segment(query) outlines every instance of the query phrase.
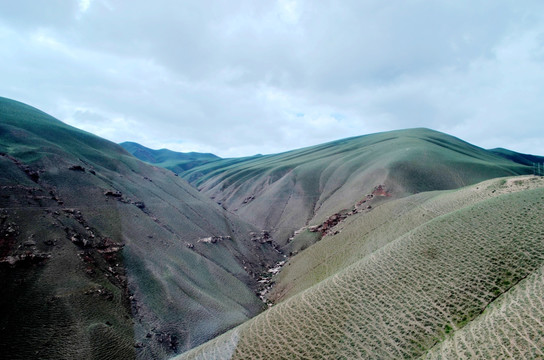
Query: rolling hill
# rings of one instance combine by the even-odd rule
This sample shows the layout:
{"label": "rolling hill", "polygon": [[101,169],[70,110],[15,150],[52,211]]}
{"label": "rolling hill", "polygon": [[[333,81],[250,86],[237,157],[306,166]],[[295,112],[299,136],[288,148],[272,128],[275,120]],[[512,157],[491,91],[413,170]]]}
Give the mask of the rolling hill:
{"label": "rolling hill", "polygon": [[320,145],[273,155],[236,159],[223,159],[192,168],[180,175],[222,206],[262,229],[268,230],[285,253],[296,251],[314,242],[317,237],[308,237],[300,244],[289,242],[293,235],[303,227],[321,224],[334,214],[350,210],[379,188],[384,196],[376,197],[372,202],[394,199],[425,191],[452,189],[476,183],[491,178],[532,173],[532,166],[513,161],[493,152],[474,146],[454,137],[428,129],[410,129],[368,135],[340,140]]}
{"label": "rolling hill", "polygon": [[208,199],[170,171],[138,161],[118,145],[67,125],[34,108],[12,100],[0,98],[0,282],[2,289],[0,300],[0,358],[20,359],[37,358],[73,359],[162,358],[191,348],[256,315],[265,306],[255,293],[258,289],[257,278],[281,257],[269,242],[252,241],[250,233],[258,230]]}
{"label": "rolling hill", "polygon": [[124,142],[119,145],[137,158],[145,162],[169,169],[177,173],[185,171],[196,166],[202,165],[219,159],[219,157],[213,154],[192,152],[186,153],[177,152],[166,149],[154,150],[133,142]]}
{"label": "rolling hill", "polygon": [[533,175],[533,163],[544,159],[503,149],[485,150],[448,135],[428,129],[400,130],[345,139],[279,154],[220,160],[216,155],[152,150],[131,142],[118,145],[72,127],[28,105],[0,97],[0,329],[0,358],[109,359],[162,359],[182,353],[177,359],[374,358],[544,358],[542,283],[544,279],[544,178]]}
{"label": "rolling hill", "polygon": [[421,193],[383,204],[371,212],[356,214],[342,224],[339,234],[330,236],[297,255],[285,265],[278,279],[280,286],[298,288],[276,305],[258,316],[210,342],[179,356],[175,359],[268,359],[299,358],[303,359],[354,358],[392,359],[407,358],[544,358],[542,282],[544,266],[544,178],[528,176],[491,180],[458,190]]}

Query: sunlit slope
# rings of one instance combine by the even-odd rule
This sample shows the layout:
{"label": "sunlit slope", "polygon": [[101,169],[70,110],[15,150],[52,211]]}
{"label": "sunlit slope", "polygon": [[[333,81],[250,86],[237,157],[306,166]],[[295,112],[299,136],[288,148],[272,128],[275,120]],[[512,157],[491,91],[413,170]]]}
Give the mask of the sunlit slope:
{"label": "sunlit slope", "polygon": [[[529,316],[540,321],[543,311],[538,289],[517,290],[523,279],[537,276],[544,263],[544,190],[541,180],[524,179],[515,181],[540,183],[537,188],[496,195],[433,218],[385,245],[327,279],[273,307],[264,313],[210,342],[181,356],[177,359],[210,358],[256,359],[295,358],[319,359],[338,358],[372,358],[383,359],[414,358],[424,355],[437,344],[469,326],[473,320],[479,321],[479,315],[487,309],[492,309],[503,294],[518,291],[530,292],[534,299]],[[528,350],[537,353],[534,347],[542,343],[542,333],[535,339],[525,338]],[[509,346],[508,334],[495,330],[489,336],[499,336],[505,347]],[[517,324],[522,318],[514,317],[508,320]]]}
{"label": "sunlit slope", "polygon": [[275,239],[282,247],[293,232],[305,225],[319,223],[335,212],[350,208],[378,185],[384,184],[394,197],[425,191],[457,188],[482,181],[490,178],[530,173],[532,169],[445,134],[427,129],[411,129],[381,133],[346,139],[280,154],[242,159],[225,159],[193,168],[181,175],[206,194],[225,207],[263,229],[272,230]]}
{"label": "sunlit slope", "polygon": [[428,192],[418,194],[382,204],[371,211],[353,215],[334,229],[338,234],[325,236],[322,240],[290,259],[275,280],[276,283],[269,297],[275,302],[279,302],[315,284],[336,273],[403,235],[432,219],[460,209],[497,195],[521,191],[543,186],[543,179],[536,177],[522,177],[494,179],[456,190]]}
{"label": "sunlit slope", "polygon": [[[253,316],[262,309],[263,304],[254,293],[255,276],[277,260],[278,255],[271,245],[251,241],[248,233],[256,229],[218,206],[171,172],[139,161],[116,144],[66,125],[35,108],[0,97],[0,279],[2,283],[0,326],[0,358],[34,358],[37,352],[44,358],[128,358],[138,356],[145,358],[161,358],[189,348],[205,341]],[[198,241],[212,236],[220,238],[215,243]]]}
{"label": "sunlit slope", "polygon": [[119,145],[140,160],[169,169],[177,173],[187,170],[196,166],[220,159],[218,156],[208,153],[199,153],[193,152],[185,153],[177,152],[166,149],[154,150],[133,142],[124,142]]}
{"label": "sunlit slope", "polygon": [[485,359],[544,359],[544,266],[524,279],[515,287],[493,302],[484,312],[465,327],[434,347],[423,358],[428,359],[480,358]]}

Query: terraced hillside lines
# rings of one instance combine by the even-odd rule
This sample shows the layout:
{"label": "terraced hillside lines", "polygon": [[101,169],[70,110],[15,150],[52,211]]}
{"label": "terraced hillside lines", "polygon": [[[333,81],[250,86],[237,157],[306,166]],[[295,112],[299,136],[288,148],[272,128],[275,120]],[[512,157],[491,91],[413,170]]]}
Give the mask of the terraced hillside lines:
{"label": "terraced hillside lines", "polygon": [[[540,188],[493,197],[436,218],[414,229],[331,277],[273,307],[264,313],[236,328],[238,340],[232,359],[268,359],[291,358],[321,359],[336,358],[366,358],[387,359],[412,358],[421,356],[451,333],[460,331],[487,309],[505,292],[514,290],[519,283],[544,266],[544,248],[542,219],[544,215],[544,189]],[[225,343],[230,334],[225,335],[181,356],[176,359],[196,359],[212,352],[217,342]]]}
{"label": "terraced hillside lines", "polygon": [[419,192],[458,188],[492,178],[532,173],[532,168],[469,144],[451,136],[427,129],[411,129],[369,135],[342,140],[280,154],[237,159],[223,159],[192,168],[180,175],[223,206],[262,229],[270,230],[277,244],[283,247],[295,231],[306,225],[315,225],[321,223],[332,214],[351,207],[379,184],[384,184],[396,198]]}
{"label": "terraced hillside lines", "polygon": [[[275,280],[276,284],[268,297],[277,303],[333,275],[415,228],[437,217],[491,197],[535,188],[544,187],[544,178],[531,176],[503,179],[495,179],[454,191],[441,191],[421,193],[380,205],[370,212],[360,213],[352,216],[335,228],[340,234],[325,237],[320,241],[289,260]],[[296,237],[293,242],[299,241]]]}
{"label": "terraced hillside lines", "polygon": [[437,345],[421,358],[427,359],[473,358],[492,359],[506,358],[515,359],[544,359],[544,266],[537,271],[530,275],[488,307],[485,312],[465,327]]}

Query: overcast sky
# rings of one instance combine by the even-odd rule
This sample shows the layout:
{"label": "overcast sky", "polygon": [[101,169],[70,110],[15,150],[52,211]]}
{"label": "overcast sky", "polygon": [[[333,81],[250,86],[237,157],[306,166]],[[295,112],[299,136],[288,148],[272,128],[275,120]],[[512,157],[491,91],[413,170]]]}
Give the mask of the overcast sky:
{"label": "overcast sky", "polygon": [[179,151],[211,152],[224,157],[279,152],[351,136],[402,128],[427,127],[448,133],[485,148],[504,147],[521,152],[544,155],[544,1],[376,0],[230,0],[226,1],[188,0],[0,0],[0,95],[33,105],[65,122],[116,142],[135,141],[152,148],[168,148]]}

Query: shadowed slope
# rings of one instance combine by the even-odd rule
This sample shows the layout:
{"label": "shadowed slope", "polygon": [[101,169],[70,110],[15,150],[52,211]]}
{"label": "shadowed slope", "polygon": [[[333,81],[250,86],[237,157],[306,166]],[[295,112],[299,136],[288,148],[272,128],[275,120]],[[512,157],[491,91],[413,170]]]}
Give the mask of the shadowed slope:
{"label": "shadowed slope", "polygon": [[445,134],[426,129],[410,129],[369,135],[342,140],[280,154],[242,159],[226,159],[196,167],[181,175],[217,202],[260,228],[270,230],[281,247],[292,234],[303,226],[319,224],[332,214],[350,208],[378,185],[384,184],[393,198],[424,191],[456,188],[495,177],[523,174],[532,172],[531,168],[514,162]]}
{"label": "shadowed slope", "polygon": [[491,152],[512,161],[525,165],[533,167],[533,164],[538,163],[542,164],[542,170],[544,174],[544,157],[540,156],[519,153],[509,150],[502,148],[497,148],[489,150]]}
{"label": "shadowed slope", "polygon": [[274,263],[279,256],[272,246],[251,241],[249,234],[254,228],[218,206],[169,171],[142,163],[116,144],[66,125],[33,107],[0,97],[0,280],[2,284],[0,328],[0,358],[33,358],[37,353],[46,358],[128,358],[140,355],[144,358],[160,358],[194,346],[257,314],[264,306],[254,293],[257,284],[255,276]]}
{"label": "shadowed slope", "polygon": [[[543,303],[538,297],[541,290],[528,288],[523,279],[540,281],[540,268],[544,265],[544,245],[541,219],[544,215],[544,180],[534,177],[522,179],[500,180],[484,186],[505,186],[504,191],[490,191],[476,201],[466,201],[465,189],[460,190],[460,206],[435,217],[399,235],[327,279],[273,307],[264,313],[210,342],[175,359],[224,358],[242,359],[317,358],[366,358],[387,359],[412,358],[424,355],[437,344],[453,334],[469,329],[472,321],[480,321],[480,314],[499,306],[502,294],[519,291],[530,299],[532,309],[526,312],[515,310],[516,315],[510,318],[514,330],[529,322],[535,326],[542,321]],[[528,333],[516,335],[527,345],[526,353],[538,354],[538,347],[542,342],[542,334],[532,339]],[[486,333],[475,334],[481,338],[471,344],[476,346],[489,340],[486,336],[498,336],[506,348],[510,347],[508,334],[493,330]],[[498,348],[481,352],[490,358],[499,357],[503,350]],[[452,200],[451,195],[443,196],[438,191],[435,195],[438,202]],[[359,240],[362,246],[373,237],[363,236]],[[437,203],[437,209],[446,207]]]}
{"label": "shadowed slope", "polygon": [[169,169],[177,173],[188,170],[188,169],[220,159],[218,156],[208,153],[199,153],[193,152],[185,153],[177,152],[166,149],[154,150],[133,142],[124,142],[119,145],[137,158],[145,162],[149,163]]}

